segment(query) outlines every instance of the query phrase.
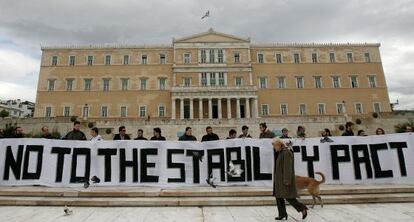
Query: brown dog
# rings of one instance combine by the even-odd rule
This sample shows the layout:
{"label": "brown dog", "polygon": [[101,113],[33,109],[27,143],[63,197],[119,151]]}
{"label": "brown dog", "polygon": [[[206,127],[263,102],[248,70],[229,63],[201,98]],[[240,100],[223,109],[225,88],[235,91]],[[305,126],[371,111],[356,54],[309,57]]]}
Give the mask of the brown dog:
{"label": "brown dog", "polygon": [[317,181],[317,180],[311,177],[307,177],[297,176],[297,174],[295,178],[296,182],[296,186],[297,190],[300,190],[307,189],[307,190],[312,197],[313,199],[313,204],[311,208],[313,208],[315,206],[317,197],[319,201],[322,208],[323,206],[323,202],[320,196],[320,192],[319,185],[325,182],[325,177],[323,173],[319,172],[315,172],[315,174],[319,174],[321,177],[322,178],[321,181]]}

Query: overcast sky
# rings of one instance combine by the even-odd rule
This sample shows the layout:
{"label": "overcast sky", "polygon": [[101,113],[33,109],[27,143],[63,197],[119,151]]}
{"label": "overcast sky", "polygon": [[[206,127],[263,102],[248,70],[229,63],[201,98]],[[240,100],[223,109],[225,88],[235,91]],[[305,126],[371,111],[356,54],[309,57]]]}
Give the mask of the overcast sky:
{"label": "overcast sky", "polygon": [[[392,103],[399,99],[398,109],[414,109],[414,0],[279,0],[210,0],[206,1],[192,0],[81,0],[64,1],[60,0],[0,0],[0,99],[14,99],[35,100],[41,52],[40,45],[116,43],[145,44],[170,44],[173,37],[180,37],[206,31],[211,27],[218,31],[243,37],[251,37],[252,43],[291,42],[381,42],[382,61]],[[210,18],[202,20],[200,18],[208,9],[212,13]]]}

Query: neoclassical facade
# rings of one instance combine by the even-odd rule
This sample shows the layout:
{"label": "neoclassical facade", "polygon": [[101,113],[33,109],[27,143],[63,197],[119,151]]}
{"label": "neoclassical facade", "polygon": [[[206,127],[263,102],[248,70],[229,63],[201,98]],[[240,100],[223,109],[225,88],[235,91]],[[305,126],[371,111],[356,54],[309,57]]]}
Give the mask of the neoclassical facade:
{"label": "neoclassical facade", "polygon": [[286,43],[260,44],[251,43],[250,38],[243,38],[218,32],[211,29],[206,32],[172,40],[172,44],[155,46],[137,45],[43,46],[36,102],[35,117],[79,116],[89,118],[147,118],[196,119],[247,118],[310,115],[341,115],[365,114],[375,112],[390,112],[390,104],[379,50],[380,44],[375,43],[347,44]]}

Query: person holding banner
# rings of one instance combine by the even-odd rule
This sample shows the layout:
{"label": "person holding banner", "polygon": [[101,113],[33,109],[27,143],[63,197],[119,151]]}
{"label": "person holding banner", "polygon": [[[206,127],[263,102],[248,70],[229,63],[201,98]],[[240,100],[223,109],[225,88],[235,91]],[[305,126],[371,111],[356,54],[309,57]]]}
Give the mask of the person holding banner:
{"label": "person holding banner", "polygon": [[265,122],[259,124],[259,128],[261,133],[260,132],[259,138],[274,138],[275,136],[275,134],[267,128],[267,126]]}
{"label": "person holding banner", "polygon": [[126,134],[126,127],[124,126],[120,126],[119,129],[119,134],[115,134],[115,135],[113,139],[114,140],[130,140],[130,138],[128,134]]}
{"label": "person holding banner", "polygon": [[65,140],[87,140],[85,135],[80,129],[80,122],[75,120],[73,130],[67,133],[62,139]]}
{"label": "person holding banner", "polygon": [[179,141],[197,141],[196,137],[192,135],[192,129],[191,127],[187,127],[185,128],[185,132],[180,138],[179,136]]}
{"label": "person holding banner", "polygon": [[157,127],[153,129],[153,136],[154,134],[153,138],[152,136],[150,140],[161,141],[166,141],[166,138],[161,135],[161,129],[158,127]]}
{"label": "person holding banner", "polygon": [[290,150],[285,144],[284,142],[279,139],[273,139],[272,144],[274,149],[278,154],[275,160],[273,190],[274,195],[276,198],[277,207],[279,216],[274,219],[277,220],[287,220],[288,215],[286,209],[285,202],[285,198],[297,211],[302,213],[302,219],[305,219],[307,216],[307,212],[308,208],[303,204],[296,199],[298,196],[296,188],[295,177],[294,158],[294,154]]}

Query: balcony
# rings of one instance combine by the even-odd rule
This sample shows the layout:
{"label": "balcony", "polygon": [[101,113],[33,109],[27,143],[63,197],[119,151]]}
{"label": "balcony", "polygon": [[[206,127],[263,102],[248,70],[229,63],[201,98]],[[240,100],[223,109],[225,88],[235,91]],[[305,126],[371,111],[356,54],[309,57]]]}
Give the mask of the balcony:
{"label": "balcony", "polygon": [[186,97],[190,96],[190,97],[194,96],[201,97],[207,96],[228,97],[235,97],[242,96],[257,97],[257,87],[252,85],[247,86],[238,86],[240,87],[234,86],[191,86],[193,87],[178,86],[172,87],[171,92],[172,92],[172,96],[177,97]]}

